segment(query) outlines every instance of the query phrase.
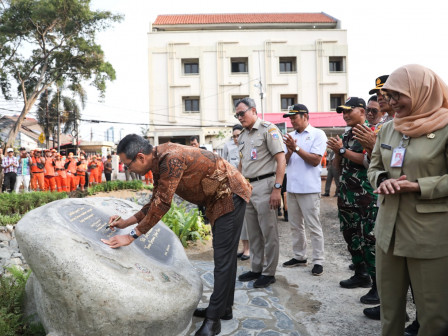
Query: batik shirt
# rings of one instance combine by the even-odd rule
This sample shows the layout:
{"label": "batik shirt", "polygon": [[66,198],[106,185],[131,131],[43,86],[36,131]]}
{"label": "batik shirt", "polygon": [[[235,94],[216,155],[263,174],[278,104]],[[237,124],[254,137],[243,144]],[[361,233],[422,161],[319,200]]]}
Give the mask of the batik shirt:
{"label": "batik shirt", "polygon": [[192,203],[206,207],[206,215],[212,225],[221,216],[234,210],[233,194],[236,194],[248,202],[250,198],[252,188],[248,181],[240,174],[236,168],[219,156],[207,150],[193,147],[170,143],[165,143],[154,148],[153,153],[152,165],[149,169],[153,171],[154,185],[152,199],[139,212],[134,215],[139,223],[137,229],[143,234],[149,231],[163,216],[170,209],[172,199],[175,193],[184,199]]}
{"label": "batik shirt", "polygon": [[[341,169],[339,189],[338,206],[339,207],[363,208],[376,206],[377,195],[373,193],[373,189],[368,180],[367,175],[367,169],[362,164],[358,164],[342,156],[341,163]],[[343,134],[343,146],[348,150],[358,153],[363,153],[364,150],[361,144],[355,139],[351,128]]]}

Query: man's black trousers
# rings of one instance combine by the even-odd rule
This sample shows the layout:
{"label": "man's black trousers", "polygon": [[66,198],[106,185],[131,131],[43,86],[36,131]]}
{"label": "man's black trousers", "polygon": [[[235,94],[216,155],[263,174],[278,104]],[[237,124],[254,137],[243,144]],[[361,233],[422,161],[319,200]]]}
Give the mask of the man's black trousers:
{"label": "man's black trousers", "polygon": [[214,288],[206,314],[207,318],[217,319],[233,307],[237,265],[237,251],[246,207],[246,203],[242,198],[233,193],[234,210],[218,218],[215,222],[212,229],[214,254]]}

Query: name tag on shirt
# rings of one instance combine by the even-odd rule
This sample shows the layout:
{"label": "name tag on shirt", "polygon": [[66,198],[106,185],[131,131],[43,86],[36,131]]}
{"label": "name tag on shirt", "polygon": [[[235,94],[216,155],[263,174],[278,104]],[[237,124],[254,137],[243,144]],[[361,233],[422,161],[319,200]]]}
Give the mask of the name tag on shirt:
{"label": "name tag on shirt", "polygon": [[403,165],[406,149],[407,148],[402,147],[398,147],[393,150],[391,161],[391,167],[402,167]]}
{"label": "name tag on shirt", "polygon": [[257,158],[257,149],[255,148],[254,147],[251,151],[251,156],[250,154],[251,160],[256,160]]}

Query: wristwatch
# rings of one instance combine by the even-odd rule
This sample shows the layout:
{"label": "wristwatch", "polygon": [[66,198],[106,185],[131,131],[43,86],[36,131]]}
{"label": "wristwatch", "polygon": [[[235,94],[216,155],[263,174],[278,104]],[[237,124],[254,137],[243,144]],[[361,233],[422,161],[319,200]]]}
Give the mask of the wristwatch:
{"label": "wristwatch", "polygon": [[135,239],[139,238],[139,236],[137,235],[135,230],[133,228],[129,234],[129,235]]}
{"label": "wristwatch", "polygon": [[281,189],[282,187],[283,186],[279,183],[275,183],[274,186],[275,189]]}
{"label": "wristwatch", "polygon": [[346,148],[343,147],[339,149],[339,153],[342,157],[346,152]]}
{"label": "wristwatch", "polygon": [[295,152],[298,153],[300,149],[300,147],[298,146],[295,147]]}

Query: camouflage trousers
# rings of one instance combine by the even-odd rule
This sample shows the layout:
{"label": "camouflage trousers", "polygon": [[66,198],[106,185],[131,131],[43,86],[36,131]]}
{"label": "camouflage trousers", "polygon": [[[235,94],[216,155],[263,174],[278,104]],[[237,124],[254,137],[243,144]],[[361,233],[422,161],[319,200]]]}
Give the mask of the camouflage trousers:
{"label": "camouflage trousers", "polygon": [[363,262],[366,264],[369,275],[375,278],[375,244],[374,227],[378,209],[377,207],[358,208],[350,207],[351,208],[346,207],[344,208],[339,208],[338,215],[340,222],[340,227],[352,258],[353,265],[357,265]]}

